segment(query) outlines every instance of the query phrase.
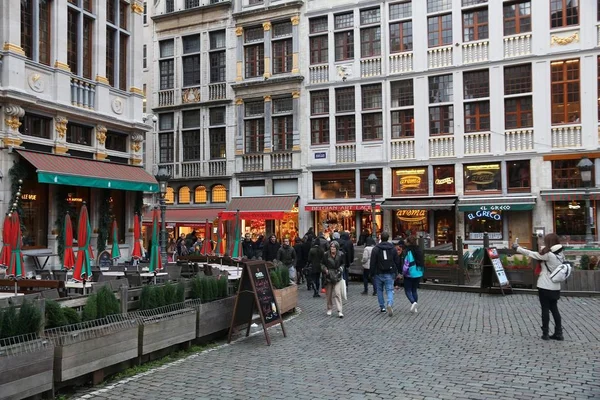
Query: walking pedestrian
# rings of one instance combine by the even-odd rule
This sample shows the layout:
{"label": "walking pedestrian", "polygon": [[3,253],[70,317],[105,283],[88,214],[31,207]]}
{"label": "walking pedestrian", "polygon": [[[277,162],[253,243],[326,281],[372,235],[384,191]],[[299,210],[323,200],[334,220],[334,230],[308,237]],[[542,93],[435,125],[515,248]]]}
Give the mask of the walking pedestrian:
{"label": "walking pedestrian", "polygon": [[251,235],[250,233],[246,233],[244,239],[242,243],[242,246],[243,256],[248,259],[251,260],[255,259],[255,246],[251,239]]}
{"label": "walking pedestrian", "polygon": [[[364,291],[360,294],[367,295],[368,293],[368,286],[370,274],[370,262],[372,251],[375,245],[374,239],[370,236],[365,238],[365,247],[363,253],[362,259],[363,271],[363,277]],[[373,281],[373,295],[377,294],[376,293],[375,284]]]}
{"label": "walking pedestrian", "polygon": [[295,266],[296,264],[296,254],[294,248],[290,244],[290,239],[286,237],[283,241],[283,245],[278,249],[277,253],[276,260],[280,262],[288,269],[291,283],[296,284],[297,275]]}
{"label": "walking pedestrian", "polygon": [[418,244],[416,236],[412,235],[406,239],[406,247],[404,257],[404,265],[409,266],[405,270],[404,266],[402,270],[405,293],[411,304],[410,312],[418,313],[417,307],[418,305],[418,294],[417,290],[424,271],[424,256]]}
{"label": "walking pedestrian", "polygon": [[[381,232],[381,242],[374,247],[372,251],[370,265],[370,271],[371,277],[375,279],[376,289],[380,312],[385,313],[387,312],[390,317],[393,315],[394,293],[394,281],[398,273],[399,257],[394,245],[389,240],[389,232]],[[384,302],[384,289],[387,297],[387,303]]]}
{"label": "walking pedestrian", "polygon": [[304,256],[302,239],[296,237],[294,241],[295,243],[293,248],[295,252],[296,266],[297,284],[301,284],[304,283],[304,274],[303,270],[306,262]]}
{"label": "walking pedestrian", "polygon": [[271,262],[275,260],[277,256],[277,253],[280,247],[280,244],[278,243],[275,235],[271,235],[269,238],[268,242],[264,245],[263,256],[264,260],[267,261],[271,261]]}
{"label": "walking pedestrian", "polygon": [[254,255],[257,260],[261,260],[263,259],[264,239],[264,235],[260,234],[257,239],[254,243],[253,245]]}
{"label": "walking pedestrian", "polygon": [[324,260],[322,270],[325,276],[326,292],[327,315],[332,315],[334,302],[340,319],[344,317],[342,311],[342,282],[341,284],[343,273],[343,254],[339,251],[338,242],[332,242],[329,250],[324,256]]}
{"label": "walking pedestrian", "polygon": [[321,266],[322,266],[324,255],[325,254],[321,246],[318,238],[314,238],[312,247],[309,252],[308,257],[308,264],[306,268],[310,268],[310,274],[308,275],[310,283],[314,292],[312,297],[320,297],[319,293],[322,270]]}
{"label": "walking pedestrian", "polygon": [[354,261],[354,245],[352,241],[348,232],[342,232],[340,239],[340,243],[341,245],[340,250],[344,252],[345,256],[344,261],[344,270],[343,275],[347,288],[349,283],[349,270],[350,266]]}
{"label": "walking pedestrian", "polygon": [[[558,309],[557,303],[560,297],[560,283],[555,283],[550,279],[550,275],[559,265],[563,264],[565,260],[565,256],[563,252],[563,247],[557,234],[551,233],[544,237],[544,247],[538,252],[531,251],[521,247],[516,242],[511,246],[519,253],[541,262],[541,271],[537,281],[538,292],[542,314],[542,339],[547,340],[551,339],[560,341],[564,340],[561,316]],[[551,311],[554,320],[555,328],[554,333],[549,336],[549,315]]]}

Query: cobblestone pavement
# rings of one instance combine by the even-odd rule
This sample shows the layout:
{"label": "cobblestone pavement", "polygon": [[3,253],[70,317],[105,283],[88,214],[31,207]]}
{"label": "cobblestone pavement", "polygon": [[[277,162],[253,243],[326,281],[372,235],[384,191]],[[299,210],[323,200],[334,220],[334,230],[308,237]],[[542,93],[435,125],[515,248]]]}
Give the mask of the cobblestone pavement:
{"label": "cobblestone pavement", "polygon": [[289,337],[284,338],[277,327],[270,330],[272,346],[267,347],[262,331],[248,338],[201,353],[101,389],[89,391],[81,398],[96,399],[311,399],[600,399],[600,298],[562,298],[559,303],[565,327],[565,342],[542,341],[540,337],[539,304],[536,296],[524,295],[496,296],[426,290],[420,290],[419,314],[410,314],[408,300],[398,292],[393,318],[380,313],[375,296],[360,296],[361,286],[353,283],[349,290],[349,300],[344,302],[344,319],[325,315],[325,298],[315,299],[301,286],[299,301],[301,313],[284,324]]}

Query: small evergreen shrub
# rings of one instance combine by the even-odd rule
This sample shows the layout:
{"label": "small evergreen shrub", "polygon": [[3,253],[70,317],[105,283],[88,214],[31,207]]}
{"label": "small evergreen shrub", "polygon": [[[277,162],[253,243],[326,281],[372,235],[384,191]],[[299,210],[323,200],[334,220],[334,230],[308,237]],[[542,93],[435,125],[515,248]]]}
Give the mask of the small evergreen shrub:
{"label": "small evergreen shrub", "polygon": [[110,315],[120,314],[120,304],[118,300],[113,292],[105,286],[100,289],[96,295],[97,297],[97,319],[104,318]]}
{"label": "small evergreen shrub", "polygon": [[92,321],[97,319],[98,318],[97,307],[97,298],[96,294],[93,294],[88,297],[88,300],[83,308],[82,315],[82,321]]}
{"label": "small evergreen shrub", "polygon": [[290,277],[289,270],[287,267],[283,266],[278,269],[280,269],[281,283],[282,288],[284,288],[290,285]]}
{"label": "small evergreen shrub", "polygon": [[201,278],[197,276],[191,280],[190,295],[191,299],[202,299],[202,283]]}
{"label": "small evergreen shrub", "polygon": [[217,280],[216,278],[211,278],[209,279],[210,285],[211,298],[208,300],[214,300],[220,297],[219,294],[219,289],[218,285]]}
{"label": "small evergreen shrub", "polygon": [[179,282],[176,287],[175,298],[175,303],[183,303],[185,300],[185,286],[183,282]]}
{"label": "small evergreen shrub", "polygon": [[17,323],[18,317],[17,312],[15,307],[11,305],[11,306],[5,309],[2,316],[2,331],[0,335],[0,339],[4,339],[10,337],[18,335],[17,330]]}
{"label": "small evergreen shrub", "polygon": [[580,268],[583,270],[589,270],[590,264],[590,256],[585,254],[581,256],[580,261]]}
{"label": "small evergreen shrub", "polygon": [[159,286],[155,286],[152,288],[152,292],[154,297],[155,304],[157,308],[162,307],[166,305],[165,298],[164,288]]}
{"label": "small evergreen shrub", "polygon": [[81,320],[79,315],[76,310],[73,309],[68,307],[62,307],[62,313],[66,321],[66,325],[71,325],[76,324],[81,322]]}
{"label": "small evergreen shrub", "polygon": [[40,309],[30,302],[28,301],[24,301],[20,309],[18,314],[17,325],[17,334],[20,335],[37,333],[41,327],[42,321],[42,317]]}
{"label": "small evergreen shrub", "polygon": [[220,276],[218,280],[217,281],[219,288],[218,294],[218,298],[222,298],[227,297],[228,293],[228,281],[227,276]]}
{"label": "small evergreen shrub", "polygon": [[140,309],[143,310],[147,310],[151,309],[156,308],[152,291],[152,288],[149,286],[143,286],[140,296]]}
{"label": "small evergreen shrub", "polygon": [[45,328],[48,329],[55,328],[67,325],[67,320],[61,306],[55,301],[51,300],[47,300],[45,306],[45,313],[46,321]]}
{"label": "small evergreen shrub", "polygon": [[277,289],[281,289],[282,288],[281,281],[281,275],[278,267],[274,269],[271,269],[270,274],[273,287]]}
{"label": "small evergreen shrub", "polygon": [[163,288],[163,290],[165,305],[168,305],[176,303],[176,289],[174,285],[169,282],[167,282]]}

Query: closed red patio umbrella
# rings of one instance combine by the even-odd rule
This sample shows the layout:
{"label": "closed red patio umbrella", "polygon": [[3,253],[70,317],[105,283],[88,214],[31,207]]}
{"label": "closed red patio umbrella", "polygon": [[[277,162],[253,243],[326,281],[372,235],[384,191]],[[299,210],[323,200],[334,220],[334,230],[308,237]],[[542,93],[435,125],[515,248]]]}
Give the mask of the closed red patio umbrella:
{"label": "closed red patio umbrella", "polygon": [[115,260],[119,259],[121,257],[120,250],[118,244],[118,229],[116,219],[113,220],[112,231],[112,247],[111,251],[112,259]]}
{"label": "closed red patio umbrella", "polygon": [[134,239],[132,254],[132,259],[137,260],[142,259],[141,242],[140,244],[141,237],[140,218],[137,212],[134,216],[134,236],[133,241]]}
{"label": "closed red patio umbrella", "polygon": [[152,243],[150,256],[149,271],[152,272],[157,272],[163,268],[161,256],[160,251],[160,245],[159,234],[160,230],[159,225],[159,213],[158,209],[153,210],[152,237]]}
{"label": "closed red patio umbrella", "polygon": [[202,248],[201,250],[201,254],[206,255],[212,253],[212,249],[211,232],[212,228],[207,219],[205,223],[205,235]]}
{"label": "closed red patio umbrella", "polygon": [[22,251],[21,253],[22,241],[22,235],[20,227],[20,220],[18,212],[14,210],[11,215],[10,243],[11,247],[11,257],[7,272],[7,275],[17,278],[24,278],[25,274]]}
{"label": "closed red patio umbrella", "polygon": [[65,217],[64,236],[64,243],[65,245],[63,257],[63,267],[68,270],[71,270],[75,265],[75,257],[73,249],[73,230],[71,218],[68,211]]}
{"label": "closed red patio umbrella", "polygon": [[91,266],[91,259],[93,259],[93,252],[91,246],[91,226],[90,226],[87,208],[85,202],[84,202],[80,211],[78,226],[78,247],[79,245],[75,269],[73,277],[76,280],[81,281],[90,280],[92,275]]}
{"label": "closed red patio umbrella", "polygon": [[6,214],[4,219],[2,235],[3,245],[0,256],[0,266],[6,267],[10,264],[11,252],[10,238],[11,232],[11,219],[9,215],[10,214]]}

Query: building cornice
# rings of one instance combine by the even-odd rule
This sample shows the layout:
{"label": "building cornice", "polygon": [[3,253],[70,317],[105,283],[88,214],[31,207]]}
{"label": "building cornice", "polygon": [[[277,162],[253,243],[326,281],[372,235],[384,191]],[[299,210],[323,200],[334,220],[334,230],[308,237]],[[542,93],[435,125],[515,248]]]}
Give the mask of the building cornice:
{"label": "building cornice", "polygon": [[268,18],[279,17],[283,16],[277,13],[287,10],[292,10],[297,12],[300,8],[304,6],[304,1],[300,0],[295,1],[287,2],[285,3],[272,5],[265,7],[260,7],[244,10],[237,12],[233,13],[234,18],[238,18],[254,17],[258,15],[265,18],[267,17],[265,14],[273,12],[275,15]]}
{"label": "building cornice", "polygon": [[156,22],[161,22],[173,18],[175,19],[183,16],[192,15],[197,13],[201,13],[205,11],[220,8],[231,8],[232,4],[232,1],[224,1],[218,3],[201,6],[188,9],[180,10],[168,13],[157,15],[152,16],[151,19]]}
{"label": "building cornice", "polygon": [[267,79],[246,80],[239,82],[231,84],[231,86],[234,90],[238,90],[246,88],[263,87],[271,87],[271,86],[289,83],[299,83],[304,80],[304,76],[300,75],[284,76],[273,75]]}

